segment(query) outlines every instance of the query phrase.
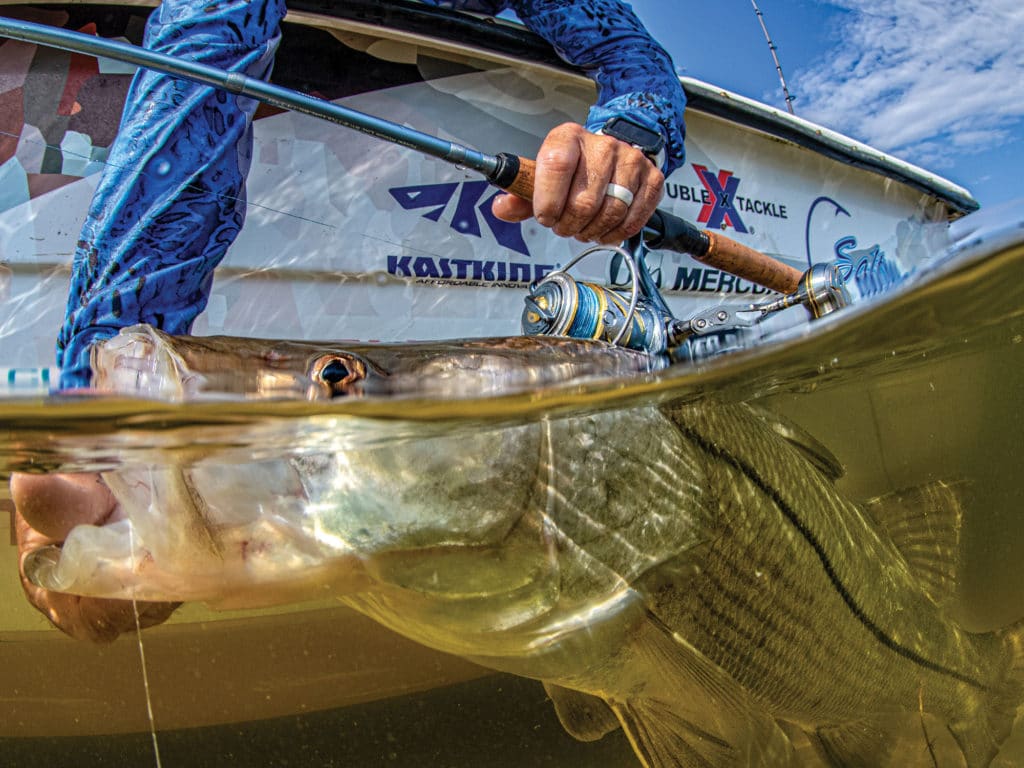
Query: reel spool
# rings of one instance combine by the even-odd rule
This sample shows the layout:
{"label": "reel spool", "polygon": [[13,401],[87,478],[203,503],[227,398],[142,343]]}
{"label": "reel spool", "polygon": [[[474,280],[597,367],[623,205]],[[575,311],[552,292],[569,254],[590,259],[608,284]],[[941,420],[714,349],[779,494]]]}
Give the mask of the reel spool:
{"label": "reel spool", "polygon": [[[526,298],[522,319],[522,330],[527,335],[553,335],[600,340],[653,354],[661,354],[667,350],[666,324],[673,318],[641,295],[639,268],[633,254],[619,246],[593,246],[575,257],[563,268],[552,272],[532,287]],[[630,273],[630,291],[628,295],[606,286],[591,282],[580,282],[568,274],[569,270],[589,255],[603,251],[619,255],[626,263]]]}

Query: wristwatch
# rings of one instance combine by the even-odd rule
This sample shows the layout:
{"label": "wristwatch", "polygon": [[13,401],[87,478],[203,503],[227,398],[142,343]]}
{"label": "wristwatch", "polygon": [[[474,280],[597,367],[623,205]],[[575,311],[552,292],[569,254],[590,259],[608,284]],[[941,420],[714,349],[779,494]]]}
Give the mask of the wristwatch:
{"label": "wristwatch", "polygon": [[658,169],[663,169],[665,158],[665,140],[661,133],[650,129],[628,118],[618,116],[610,119],[597,131],[598,134],[610,136],[631,145],[645,154]]}

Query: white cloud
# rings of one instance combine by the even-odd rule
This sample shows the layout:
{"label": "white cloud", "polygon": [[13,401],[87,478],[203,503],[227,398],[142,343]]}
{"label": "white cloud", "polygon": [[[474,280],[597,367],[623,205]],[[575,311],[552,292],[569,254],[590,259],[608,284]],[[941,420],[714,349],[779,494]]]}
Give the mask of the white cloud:
{"label": "white cloud", "polygon": [[1024,131],[1024,5],[1020,0],[971,0],[951,3],[946,0],[835,0],[827,4],[840,9],[836,42],[828,58],[794,77],[800,115],[851,134],[879,148],[937,167],[947,165],[956,155],[989,149]]}

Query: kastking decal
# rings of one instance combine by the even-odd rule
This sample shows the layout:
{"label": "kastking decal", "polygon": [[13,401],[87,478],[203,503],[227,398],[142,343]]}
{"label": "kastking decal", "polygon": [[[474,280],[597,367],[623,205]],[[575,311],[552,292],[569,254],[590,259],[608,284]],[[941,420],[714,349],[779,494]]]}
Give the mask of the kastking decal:
{"label": "kastking decal", "polygon": [[404,210],[428,209],[421,217],[438,222],[457,191],[458,199],[450,224],[451,228],[468,236],[483,237],[480,222],[481,217],[499,245],[526,256],[531,256],[522,234],[521,224],[505,222],[497,218],[491,211],[491,202],[501,191],[485,196],[486,192],[494,189],[485,181],[469,181],[460,183],[446,183],[389,188],[389,192]]}

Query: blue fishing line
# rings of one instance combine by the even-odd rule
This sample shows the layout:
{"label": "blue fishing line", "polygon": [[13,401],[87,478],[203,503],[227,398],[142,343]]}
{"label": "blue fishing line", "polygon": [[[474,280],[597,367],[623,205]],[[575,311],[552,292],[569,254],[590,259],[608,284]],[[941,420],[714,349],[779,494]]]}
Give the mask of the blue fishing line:
{"label": "blue fishing line", "polygon": [[599,332],[603,324],[600,315],[603,303],[596,290],[587,284],[577,283],[578,295],[578,306],[573,323],[568,332],[569,337],[595,339],[599,337]]}

